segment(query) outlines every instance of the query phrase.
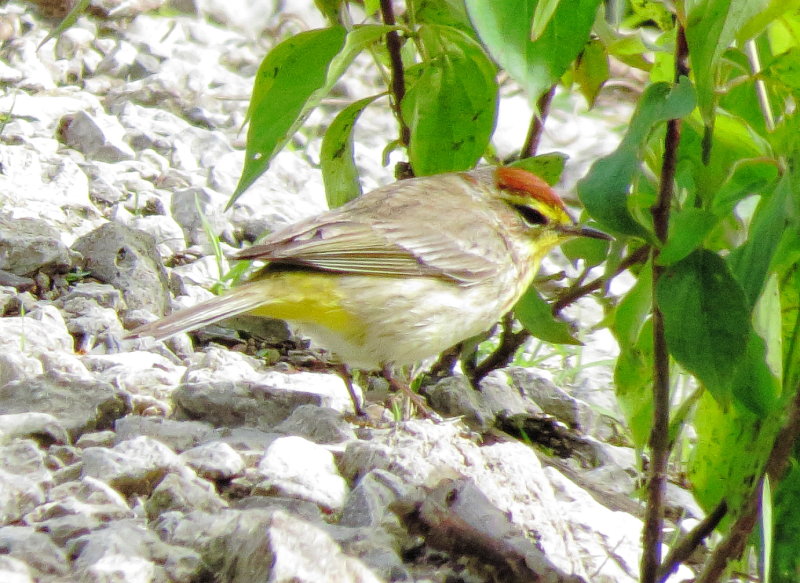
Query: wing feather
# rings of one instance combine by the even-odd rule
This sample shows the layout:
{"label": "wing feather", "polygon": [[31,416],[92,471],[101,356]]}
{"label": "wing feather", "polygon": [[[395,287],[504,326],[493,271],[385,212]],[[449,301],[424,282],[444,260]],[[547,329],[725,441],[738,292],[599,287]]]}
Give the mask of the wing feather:
{"label": "wing feather", "polygon": [[[260,260],[283,264],[297,265],[335,272],[398,276],[428,276],[444,278],[467,284],[484,280],[497,272],[497,265],[508,253],[508,245],[497,217],[497,209],[491,207],[485,196],[475,192],[475,184],[464,179],[462,175],[452,175],[412,179],[376,190],[340,208],[322,214],[275,233],[261,243],[239,253],[236,258]],[[420,200],[430,197],[435,186],[435,203],[420,204]]]}

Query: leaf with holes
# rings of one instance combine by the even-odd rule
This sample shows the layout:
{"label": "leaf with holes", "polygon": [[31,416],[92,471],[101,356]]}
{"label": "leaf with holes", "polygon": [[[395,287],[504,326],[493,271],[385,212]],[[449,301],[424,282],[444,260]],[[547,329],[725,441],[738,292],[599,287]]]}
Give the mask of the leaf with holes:
{"label": "leaf with holes", "polygon": [[560,152],[552,152],[543,154],[514,161],[508,166],[521,168],[537,175],[550,185],[555,185],[560,179],[564,169],[568,156]]}
{"label": "leaf with holes", "polygon": [[359,196],[362,192],[354,158],[353,131],[356,121],[365,108],[371,103],[386,94],[381,94],[359,100],[349,105],[338,114],[328,128],[323,137],[320,154],[320,164],[329,208],[335,208]]}
{"label": "leaf with holes", "polygon": [[228,207],[262,174],[267,170],[272,159],[301,126],[311,111],[332,88],[359,52],[377,41],[394,27],[379,25],[364,25],[348,31],[340,26],[302,32],[280,43],[272,49],[262,62],[257,73],[248,113],[249,125],[244,168],[236,189],[228,203]]}
{"label": "leaf with holes", "polygon": [[415,174],[420,176],[471,169],[478,161],[487,149],[496,119],[498,90],[495,78],[495,69],[479,45],[468,36],[455,28],[437,25],[422,25],[419,30],[419,37],[429,57],[421,66],[421,74],[409,88],[401,104],[403,118],[411,130],[411,139],[408,149],[409,159]]}

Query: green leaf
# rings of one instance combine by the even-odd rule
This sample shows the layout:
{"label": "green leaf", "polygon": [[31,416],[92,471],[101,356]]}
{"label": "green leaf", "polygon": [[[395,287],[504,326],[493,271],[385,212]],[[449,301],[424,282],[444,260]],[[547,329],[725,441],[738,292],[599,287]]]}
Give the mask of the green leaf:
{"label": "green leaf", "polygon": [[635,284],[620,301],[614,312],[614,319],[611,328],[615,336],[622,347],[630,347],[634,345],[641,334],[642,328],[650,313],[652,306],[652,262],[648,260],[641,269]]}
{"label": "green leaf", "polygon": [[783,381],[786,393],[790,395],[800,383],[800,263],[796,262],[782,277],[781,293],[783,350]]}
{"label": "green leaf", "polygon": [[[619,61],[633,68],[645,71],[651,71],[654,67],[654,63],[644,57],[651,53],[651,48],[646,45],[640,33],[628,34],[620,34],[615,30],[613,36],[605,34],[600,37],[605,43],[606,48],[609,55]],[[651,77],[651,81],[672,81],[674,78],[674,74],[670,74],[668,78],[662,78],[658,79]],[[660,52],[655,55],[655,66],[659,66],[660,56]],[[598,28],[603,27],[602,23]],[[604,27],[609,27],[606,23]]]}
{"label": "green leaf", "polygon": [[692,57],[692,72],[697,91],[698,106],[706,126],[713,127],[714,107],[717,101],[716,86],[718,79],[718,68],[724,52],[733,44],[738,31],[758,13],[760,2],[749,0],[695,0],[686,4],[687,11],[685,31],[689,52]]}
{"label": "green leaf", "polygon": [[[800,571],[800,555],[797,551],[800,544],[800,465],[795,455],[791,462],[786,473],[776,486],[773,505],[774,511],[774,521],[773,560],[772,565],[773,577],[771,581],[775,583],[793,583]],[[762,577],[760,581],[770,581]]]}
{"label": "green leaf", "polygon": [[800,0],[750,0],[751,6],[749,12],[753,15],[736,31],[736,41],[740,46],[745,42],[756,37],[770,24],[788,13],[797,11],[800,7]]}
{"label": "green leaf", "polygon": [[[776,125],[775,130],[770,137],[770,142],[775,151],[784,153],[788,160],[791,166],[796,167],[798,161],[800,161],[800,114],[796,110],[794,113],[785,115]],[[798,34],[800,34],[800,23],[798,23]]]}
{"label": "green leaf", "polygon": [[494,127],[497,110],[497,87],[494,67],[478,44],[469,37],[455,28],[436,25],[423,25],[419,30],[419,37],[429,57],[422,65],[422,72],[416,82],[410,86],[401,104],[402,114],[411,131],[411,139],[408,149],[410,162],[417,176],[472,169],[485,152]]}
{"label": "green leaf", "polygon": [[366,15],[369,16],[377,13],[380,9],[380,0],[364,0],[364,10]]}
{"label": "green leaf", "polygon": [[[708,512],[725,498],[729,508],[740,508],[744,500],[756,485],[780,424],[780,415],[773,415],[766,419],[734,404],[726,406],[714,399],[709,393],[705,393],[698,404],[694,419],[697,436],[688,465],[688,476],[698,503]],[[721,527],[724,533],[725,523]]]}
{"label": "green leaf", "polygon": [[640,18],[640,22],[654,21],[660,30],[667,31],[673,29],[673,16],[667,8],[662,0],[631,0],[630,4],[632,9]]}
{"label": "green leaf", "polygon": [[514,309],[515,316],[532,335],[548,342],[563,344],[581,345],[582,343],[574,337],[567,323],[554,317],[550,306],[539,294],[532,285],[519,300]]}
{"label": "green leaf", "polygon": [[682,118],[690,114],[694,108],[696,99],[694,89],[688,78],[682,76],[677,84],[659,83],[648,86],[640,99],[623,141],[631,145],[641,146],[645,143],[652,129],[656,124],[665,122],[669,120]]}
{"label": "green leaf", "polygon": [[75,24],[80,16],[85,12],[91,1],[92,0],[79,0],[60,23],[58,24],[56,28],[49,32],[45,38],[41,41],[37,47],[37,51],[50,40],[60,35]]}
{"label": "green leaf", "polygon": [[534,13],[531,26],[530,37],[530,41],[537,41],[543,34],[547,26],[550,22],[561,0],[540,0],[535,3]]}
{"label": "green leaf", "polygon": [[717,224],[718,218],[711,212],[705,210],[690,207],[674,213],[670,220],[670,231],[668,239],[658,257],[657,264],[662,265],[670,265],[684,258],[700,246],[705,238]]}
{"label": "green leaf", "polygon": [[608,55],[605,45],[597,39],[592,39],[585,47],[576,63],[575,72],[575,79],[590,108],[593,107],[598,93],[610,76]]}
{"label": "green leaf", "polygon": [[280,43],[274,47],[262,62],[258,70],[247,116],[250,121],[248,132],[245,163],[240,181],[229,202],[228,207],[267,169],[271,160],[282,148],[303,121],[303,115],[313,94],[325,85],[330,65],[343,46],[347,31],[338,25],[330,28],[302,32]]}
{"label": "green leaf", "polygon": [[521,159],[513,162],[508,166],[521,168],[535,174],[544,180],[551,186],[557,183],[560,179],[564,169],[568,156],[559,152],[554,152]]}
{"label": "green leaf", "polygon": [[710,251],[698,250],[666,270],[659,279],[656,289],[657,304],[663,316],[665,336],[670,353],[685,369],[691,373],[722,403],[729,403],[734,372],[745,354],[750,330],[749,311],[742,289],[721,258]]}
{"label": "green leaf", "polygon": [[586,267],[590,267],[597,266],[608,258],[610,242],[606,240],[597,239],[586,237],[578,237],[561,244],[560,248],[562,252],[573,263],[579,259],[585,262]]}
{"label": "green leaf", "polygon": [[308,31],[297,34],[275,46],[262,62],[257,73],[248,113],[250,123],[243,171],[236,189],[228,203],[228,208],[268,168],[271,161],[300,127],[312,110],[330,90],[359,52],[376,41],[393,27],[381,25],[366,25],[357,27],[348,32],[340,26]]}
{"label": "green leaf", "polygon": [[687,78],[683,78],[675,87],[665,83],[650,84],[640,99],[623,140],[615,152],[596,161],[586,177],[578,183],[578,194],[589,214],[600,223],[602,228],[617,233],[649,238],[647,230],[634,219],[628,208],[628,192],[639,166],[646,140],[656,124],[688,115],[694,107],[694,92]]}
{"label": "green leaf", "polygon": [[470,22],[463,0],[410,0],[408,4],[413,12],[416,23],[421,24],[436,24],[454,27],[468,34],[472,37],[477,39],[476,33]]}
{"label": "green leaf", "polygon": [[[798,34],[800,33],[800,15],[797,11],[784,13],[780,19],[771,23],[768,31],[769,43],[772,54],[778,54],[791,48],[797,45]],[[791,0],[785,5],[790,5],[797,0]]]}
{"label": "green leaf", "polygon": [[753,305],[761,292],[774,255],[785,230],[790,227],[791,207],[794,194],[790,175],[786,174],[780,181],[771,195],[764,197],[757,208],[752,221],[748,238],[745,243],[731,252],[727,259],[729,267],[740,283],[745,292],[748,302]]}
{"label": "green leaf", "polygon": [[535,41],[531,41],[531,28],[537,3],[526,0],[465,0],[467,11],[478,34],[491,55],[502,68],[525,89],[530,99],[534,101],[560,79],[583,48],[588,39],[600,2],[596,0],[573,0],[569,2],[560,2],[548,19],[546,18],[547,6],[540,9],[542,17],[537,24],[537,32],[542,20],[546,20],[546,25]]}
{"label": "green leaf", "polygon": [[353,130],[355,124],[362,111],[371,103],[386,94],[381,94],[359,100],[347,106],[336,116],[326,131],[321,144],[320,163],[329,208],[335,208],[359,196],[362,191],[354,159]]}
{"label": "green leaf", "polygon": [[800,91],[800,47],[793,47],[783,53],[776,56],[763,71],[762,75],[767,77],[772,82],[778,82],[784,85],[794,92]]}
{"label": "green leaf", "polygon": [[780,403],[782,380],[782,345],[780,293],[777,276],[773,274],[769,279],[753,310],[752,319],[753,328],[750,332],[745,357],[739,366],[733,382],[733,396],[751,411],[762,417],[776,409]]}
{"label": "green leaf", "polygon": [[621,346],[614,373],[614,386],[618,403],[625,417],[635,445],[639,449],[643,448],[648,440],[652,425],[653,411],[652,390],[653,358],[653,343],[652,320],[648,319],[642,324],[639,336],[634,343],[627,346]]}
{"label": "green leaf", "polygon": [[744,159],[736,163],[724,183],[715,193],[710,210],[719,217],[723,217],[731,213],[738,202],[749,195],[762,192],[772,184],[778,175],[778,167],[774,161],[762,159]]}
{"label": "green leaf", "polygon": [[331,24],[340,23],[339,10],[342,0],[314,0],[316,7]]}
{"label": "green leaf", "polygon": [[595,162],[586,177],[578,183],[578,195],[590,216],[599,222],[602,228],[612,233],[638,236],[644,239],[650,238],[646,229],[634,219],[627,207],[628,193],[635,174],[639,167],[639,162],[635,152],[628,148],[618,148],[616,152]]}
{"label": "green leaf", "polygon": [[742,118],[730,115],[718,107],[716,114],[713,136],[713,142],[708,159],[703,158],[707,152],[706,146],[703,142],[705,129],[703,122],[698,112],[694,112],[683,121],[679,158],[683,165],[690,166],[699,204],[703,208],[709,208],[725,182],[730,178],[732,170],[745,160],[758,160],[763,163],[776,163],[770,161],[772,150]]}

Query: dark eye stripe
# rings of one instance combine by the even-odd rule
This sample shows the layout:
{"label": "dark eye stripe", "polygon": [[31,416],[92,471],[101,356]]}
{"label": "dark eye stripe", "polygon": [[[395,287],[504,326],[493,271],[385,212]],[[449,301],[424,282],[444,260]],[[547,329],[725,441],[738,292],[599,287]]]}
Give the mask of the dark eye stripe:
{"label": "dark eye stripe", "polygon": [[541,212],[525,205],[513,205],[515,209],[519,212],[525,222],[529,225],[546,225],[549,221]]}

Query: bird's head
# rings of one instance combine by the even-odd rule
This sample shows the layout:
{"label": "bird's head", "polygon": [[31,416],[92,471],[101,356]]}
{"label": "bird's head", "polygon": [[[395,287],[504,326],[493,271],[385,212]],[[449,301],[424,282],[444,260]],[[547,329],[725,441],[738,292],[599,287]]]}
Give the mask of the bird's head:
{"label": "bird's head", "polygon": [[499,167],[494,170],[494,179],[499,197],[516,211],[530,239],[548,249],[573,237],[586,237],[610,240],[611,236],[601,231],[576,224],[568,212],[563,202],[551,187],[542,179],[536,175],[520,168],[508,167]]}

